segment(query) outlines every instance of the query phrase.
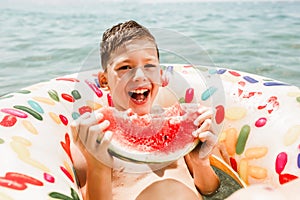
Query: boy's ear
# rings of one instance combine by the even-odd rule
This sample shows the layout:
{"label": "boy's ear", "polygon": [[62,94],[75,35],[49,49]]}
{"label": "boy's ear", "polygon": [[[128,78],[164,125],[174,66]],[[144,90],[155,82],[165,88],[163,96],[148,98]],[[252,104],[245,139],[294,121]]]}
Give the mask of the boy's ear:
{"label": "boy's ear", "polygon": [[162,87],[165,87],[165,81],[163,75],[163,71],[164,70],[160,69],[160,83]]}
{"label": "boy's ear", "polygon": [[107,89],[109,88],[107,78],[107,73],[105,72],[100,71],[98,74],[98,80],[101,88],[107,88]]}

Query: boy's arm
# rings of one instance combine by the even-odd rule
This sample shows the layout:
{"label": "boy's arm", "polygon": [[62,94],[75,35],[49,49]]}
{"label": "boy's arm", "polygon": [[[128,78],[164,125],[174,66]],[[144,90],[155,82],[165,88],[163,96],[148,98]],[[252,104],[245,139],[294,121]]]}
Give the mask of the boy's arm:
{"label": "boy's arm", "polygon": [[87,163],[87,175],[86,184],[84,188],[83,194],[84,196],[84,200],[111,200],[112,198],[112,169],[102,164],[97,160],[93,158],[89,161]]}
{"label": "boy's arm", "polygon": [[210,164],[209,157],[211,154],[211,152],[217,143],[217,136],[212,133],[211,128],[211,123],[212,111],[207,107],[203,107],[198,110],[200,116],[195,120],[194,124],[199,128],[192,133],[194,137],[199,138],[200,142],[196,148],[186,156],[186,161],[191,173],[192,173],[194,178],[194,182],[199,191],[203,194],[207,195],[212,193],[216,191],[220,185],[220,181],[218,177],[213,169]]}
{"label": "boy's arm", "polygon": [[[185,158],[188,165],[193,175],[195,185],[200,192],[202,194],[207,195],[211,194],[217,190],[220,184],[220,182],[219,178],[211,166],[208,157],[203,159],[195,159],[195,156],[191,154],[195,154],[195,152],[193,152],[188,155]],[[190,157],[193,156],[194,158]]]}
{"label": "boy's arm", "polygon": [[75,145],[72,149],[72,155],[74,163],[74,169],[75,169],[82,195],[85,200],[102,200],[100,199],[108,200],[112,199],[112,186],[111,182],[112,176],[112,172],[111,168],[99,162],[95,157],[85,150],[82,153]]}
{"label": "boy's arm", "polygon": [[[104,116],[98,113],[93,114],[88,114],[82,115],[80,119],[75,122],[71,124],[71,127],[74,144],[77,146],[84,158],[85,159],[74,159],[74,166],[80,173],[78,174],[81,185],[82,195],[83,193],[84,200],[112,200],[112,185],[111,181],[112,177],[112,158],[107,151],[109,145],[112,138],[112,131],[103,131],[110,125],[109,121],[105,120],[99,123],[99,122]],[[77,153],[76,157],[79,157],[79,153]],[[76,154],[76,151],[71,154]]]}

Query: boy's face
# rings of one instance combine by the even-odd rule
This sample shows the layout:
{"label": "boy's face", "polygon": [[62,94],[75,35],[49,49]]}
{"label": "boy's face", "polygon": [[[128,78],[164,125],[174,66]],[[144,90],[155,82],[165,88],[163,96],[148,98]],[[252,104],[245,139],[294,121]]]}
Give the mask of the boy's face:
{"label": "boy's face", "polygon": [[154,100],[158,92],[159,87],[161,84],[161,76],[162,72],[160,68],[155,44],[152,42],[147,40],[139,39],[130,42],[119,48],[112,54],[107,67],[107,70],[104,74],[108,83],[115,107],[120,110],[124,110],[131,108],[133,112],[142,115],[149,113],[151,109]]}

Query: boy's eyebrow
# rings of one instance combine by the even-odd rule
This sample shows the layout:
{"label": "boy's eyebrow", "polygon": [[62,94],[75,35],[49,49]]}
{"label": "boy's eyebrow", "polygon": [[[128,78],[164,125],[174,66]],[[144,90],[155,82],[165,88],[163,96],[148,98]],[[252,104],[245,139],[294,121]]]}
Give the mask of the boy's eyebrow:
{"label": "boy's eyebrow", "polygon": [[[132,59],[128,58],[118,58],[120,59],[116,59],[118,60],[114,62],[118,63],[116,64],[119,65],[123,63],[131,63],[133,62]],[[145,56],[143,59],[144,62],[154,61],[158,58],[155,56],[153,56],[149,55],[151,56],[147,55],[149,56]],[[115,61],[111,60],[109,64],[110,65]]]}
{"label": "boy's eyebrow", "polygon": [[[130,63],[133,61],[130,59],[126,59],[118,61],[118,64],[126,63]],[[146,57],[142,60],[144,60],[144,62],[151,61],[155,60],[155,59],[154,55],[153,58],[151,55],[150,57]]]}
{"label": "boy's eyebrow", "polygon": [[158,57],[152,56],[148,56],[150,57],[146,57],[145,56],[144,61],[151,61],[156,59]]}
{"label": "boy's eyebrow", "polygon": [[[124,63],[129,63],[132,61],[129,59],[123,59],[125,60],[119,59],[121,60],[117,60],[117,65]],[[110,65],[114,62],[113,59],[110,63]]]}
{"label": "boy's eyebrow", "polygon": [[126,60],[120,60],[117,64],[117,65],[125,63],[129,63],[133,62],[129,59],[124,59]]}

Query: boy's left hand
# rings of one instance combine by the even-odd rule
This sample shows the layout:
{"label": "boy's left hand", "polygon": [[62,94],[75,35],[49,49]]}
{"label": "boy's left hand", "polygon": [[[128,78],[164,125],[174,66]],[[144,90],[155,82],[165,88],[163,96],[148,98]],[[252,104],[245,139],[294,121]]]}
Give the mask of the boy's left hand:
{"label": "boy's left hand", "polygon": [[197,147],[190,153],[192,157],[196,158],[197,159],[207,159],[210,154],[212,150],[215,146],[217,143],[218,138],[217,137],[211,130],[211,126],[212,122],[211,117],[212,119],[212,110],[208,107],[201,107],[198,111],[199,115],[200,114],[194,122],[195,125],[199,127],[199,128],[192,133],[194,137],[198,138],[201,142],[202,144]]}

